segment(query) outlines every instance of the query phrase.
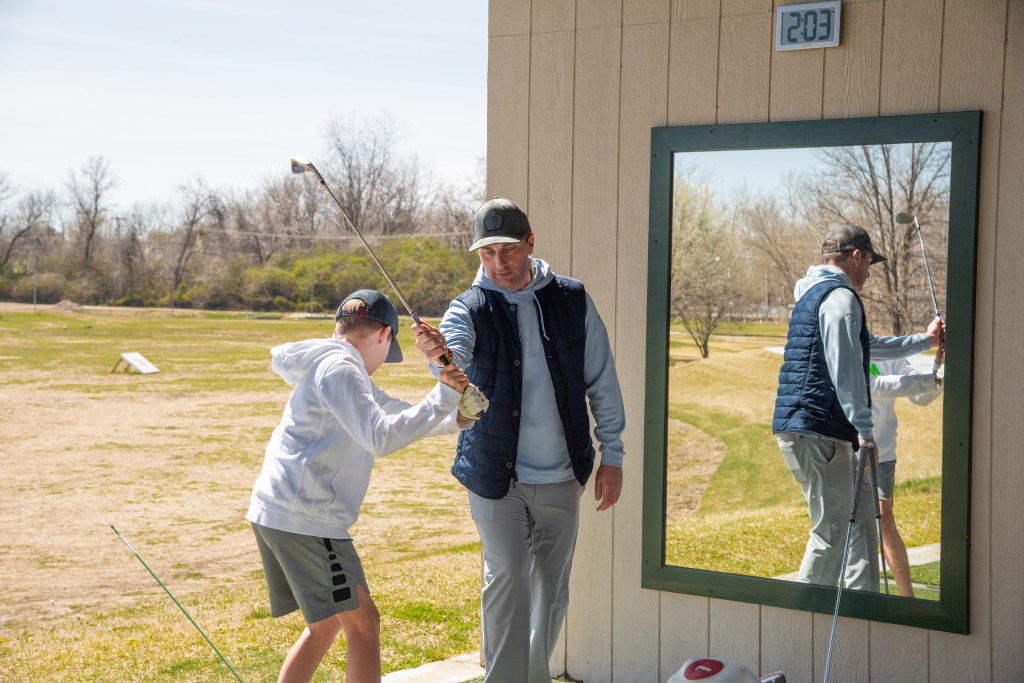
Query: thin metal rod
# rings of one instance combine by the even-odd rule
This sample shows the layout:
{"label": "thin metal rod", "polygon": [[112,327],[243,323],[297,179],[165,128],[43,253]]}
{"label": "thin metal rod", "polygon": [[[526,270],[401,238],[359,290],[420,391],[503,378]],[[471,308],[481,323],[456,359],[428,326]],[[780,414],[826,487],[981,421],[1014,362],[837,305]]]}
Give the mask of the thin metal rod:
{"label": "thin metal rod", "polygon": [[918,235],[921,248],[929,286],[934,308],[935,317],[941,317],[933,282],[930,272],[929,264],[922,233],[918,219],[915,214],[913,221]]}
{"label": "thin metal rod", "polygon": [[[296,159],[292,161],[293,172],[299,172],[299,168],[307,168],[313,173],[320,183],[327,191],[337,206],[344,220],[352,231],[356,234],[405,308],[416,324],[421,324],[421,320],[411,306],[361,233],[351,220],[343,206],[320,173],[312,163],[307,160],[303,159],[297,168]],[[451,362],[447,355],[441,355],[439,359],[445,367]]]}
{"label": "thin metal rod", "polygon": [[828,683],[829,678],[841,598],[845,582],[845,572],[847,567],[851,540],[857,511],[867,457],[874,458],[874,448],[865,444],[859,450],[860,454],[857,460],[851,512],[840,573],[835,608],[828,647],[824,679],[824,683]]}
{"label": "thin metal rod", "polygon": [[244,683],[244,681],[224,656],[181,604],[148,565],[113,525],[110,525],[115,534],[120,538],[132,553],[146,569],[185,615],[206,641],[211,646],[222,661],[240,683]]}
{"label": "thin metal rod", "polygon": [[886,595],[890,595],[887,565],[883,537],[882,519],[880,505],[880,500],[878,490],[877,468],[874,457],[869,460],[870,484],[872,488],[876,523],[879,543],[879,551],[881,562]]}
{"label": "thin metal rod", "polygon": [[419,318],[409,303],[361,233],[351,220],[343,206],[322,176],[311,162],[308,166],[320,183],[327,191],[337,206],[345,222],[361,241],[409,314],[418,325],[420,322]]}

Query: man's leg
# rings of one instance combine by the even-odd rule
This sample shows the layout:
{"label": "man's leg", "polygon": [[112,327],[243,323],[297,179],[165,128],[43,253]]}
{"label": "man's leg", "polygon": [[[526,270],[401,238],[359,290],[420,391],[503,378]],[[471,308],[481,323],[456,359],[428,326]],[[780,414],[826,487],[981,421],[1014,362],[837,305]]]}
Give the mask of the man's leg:
{"label": "man's leg", "polygon": [[530,550],[531,628],[528,683],[550,683],[549,662],[557,641],[569,601],[569,581],[578,527],[580,497],[584,488],[574,479],[566,482],[536,485],[536,493],[529,507],[531,525]]}
{"label": "man's leg", "polygon": [[278,683],[307,683],[312,680],[314,674],[320,663],[341,629],[341,625],[338,619],[333,616],[318,622],[308,624],[302,634],[289,651],[286,657],[278,678]]}
{"label": "man's leg", "polygon": [[[848,589],[879,592],[880,576],[878,554],[879,544],[878,531],[873,502],[874,491],[871,485],[869,473],[865,471],[859,495],[856,518],[850,536],[849,556],[845,576],[845,584]],[[851,481],[848,497],[845,518],[848,530],[852,501],[853,485]],[[851,453],[852,464],[851,479],[855,480],[858,455]],[[838,491],[835,496],[840,497]]]}
{"label": "man's leg", "polygon": [[851,461],[852,449],[849,445],[826,439],[798,434],[783,434],[778,437],[780,450],[795,480],[800,484],[807,502],[811,526],[797,581],[834,586],[838,584],[848,524],[853,482]]}
{"label": "man's leg", "polygon": [[381,678],[380,639],[380,617],[379,612],[371,596],[362,587],[358,585],[359,608],[338,614],[337,619],[344,630],[347,643],[347,654],[345,680],[349,683],[379,683]]}
{"label": "man's leg", "polygon": [[501,499],[491,500],[469,493],[471,513],[481,538],[484,556],[484,583],[481,594],[481,618],[485,667],[485,682],[490,683],[523,683],[526,679],[526,670],[530,647],[529,524],[527,505],[522,493],[529,485],[520,484]]}
{"label": "man's leg", "polygon": [[882,546],[888,566],[896,582],[899,595],[907,597],[915,597],[911,581],[908,554],[903,540],[898,530],[892,512],[892,499],[880,501],[882,517]]}

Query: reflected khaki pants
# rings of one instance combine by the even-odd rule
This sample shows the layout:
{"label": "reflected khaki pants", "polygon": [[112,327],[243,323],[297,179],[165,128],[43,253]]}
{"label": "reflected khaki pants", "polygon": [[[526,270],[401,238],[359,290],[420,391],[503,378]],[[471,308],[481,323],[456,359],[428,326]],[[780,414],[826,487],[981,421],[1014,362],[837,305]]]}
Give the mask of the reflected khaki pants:
{"label": "reflected khaki pants", "polygon": [[[850,444],[819,437],[786,432],[776,435],[780,450],[794,478],[801,486],[807,503],[811,521],[811,528],[797,581],[838,587],[850,516],[855,478],[856,457]],[[851,536],[850,549],[845,576],[847,589],[879,592],[878,539],[870,477],[864,473],[856,517]]]}

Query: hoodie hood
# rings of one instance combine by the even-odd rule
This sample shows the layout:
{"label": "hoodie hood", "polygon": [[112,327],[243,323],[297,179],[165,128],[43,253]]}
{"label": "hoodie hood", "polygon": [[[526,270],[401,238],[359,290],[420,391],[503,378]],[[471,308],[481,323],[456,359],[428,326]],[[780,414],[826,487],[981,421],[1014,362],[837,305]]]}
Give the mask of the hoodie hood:
{"label": "hoodie hood", "polygon": [[526,298],[533,299],[535,291],[543,287],[553,280],[554,274],[547,263],[540,259],[530,257],[529,261],[533,275],[532,279],[527,286],[520,290],[503,289],[494,284],[487,275],[482,264],[472,285],[504,294],[507,300],[514,302]]}
{"label": "hoodie hood", "polygon": [[361,357],[358,351],[353,346],[342,340],[331,338],[286,343],[272,348],[272,369],[289,384],[296,384],[326,356],[345,347],[353,355],[361,361]]}
{"label": "hoodie hood", "polygon": [[806,292],[817,284],[827,281],[833,281],[854,289],[853,284],[851,279],[839,267],[828,265],[816,265],[808,268],[807,274],[794,285],[794,300],[799,301]]}

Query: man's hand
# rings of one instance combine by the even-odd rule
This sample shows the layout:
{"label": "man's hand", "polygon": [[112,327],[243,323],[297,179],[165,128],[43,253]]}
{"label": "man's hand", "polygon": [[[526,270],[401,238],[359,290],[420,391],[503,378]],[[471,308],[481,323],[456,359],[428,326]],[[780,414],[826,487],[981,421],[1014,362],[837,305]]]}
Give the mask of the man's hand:
{"label": "man's hand", "polygon": [[[859,439],[859,443],[861,448],[868,446],[872,449],[873,455],[876,465],[878,464],[879,453],[874,439]],[[868,467],[868,463],[865,462],[865,471]]]}
{"label": "man's hand", "polygon": [[459,392],[464,394],[467,387],[471,386],[465,371],[461,369],[458,365],[452,363],[442,369],[439,376],[439,381],[445,384]]}
{"label": "man's hand", "polygon": [[426,323],[413,324],[411,328],[416,338],[416,346],[422,352],[429,362],[439,367],[443,366],[439,359],[443,355],[451,359],[451,354],[446,345],[446,342],[442,334],[435,328]]}
{"label": "man's hand", "polygon": [[931,348],[936,348],[944,341],[945,327],[945,321],[940,317],[936,317],[929,325],[926,331],[930,342]]}
{"label": "man's hand", "polygon": [[458,408],[460,414],[467,419],[474,421],[480,419],[489,407],[489,402],[482,390],[472,384],[468,384],[459,403]]}
{"label": "man's hand", "polygon": [[613,506],[619,500],[623,484],[623,475],[622,468],[603,464],[598,469],[595,478],[595,500],[601,501],[596,511],[603,511]]}

